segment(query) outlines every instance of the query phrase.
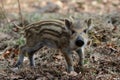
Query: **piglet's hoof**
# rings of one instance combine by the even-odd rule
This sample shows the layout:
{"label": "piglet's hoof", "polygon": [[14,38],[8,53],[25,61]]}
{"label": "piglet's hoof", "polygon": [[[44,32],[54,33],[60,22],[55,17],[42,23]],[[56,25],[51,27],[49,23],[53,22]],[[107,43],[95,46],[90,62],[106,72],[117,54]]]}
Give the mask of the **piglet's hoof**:
{"label": "piglet's hoof", "polygon": [[77,76],[79,74],[77,73],[78,72],[72,71],[67,75],[72,76]]}

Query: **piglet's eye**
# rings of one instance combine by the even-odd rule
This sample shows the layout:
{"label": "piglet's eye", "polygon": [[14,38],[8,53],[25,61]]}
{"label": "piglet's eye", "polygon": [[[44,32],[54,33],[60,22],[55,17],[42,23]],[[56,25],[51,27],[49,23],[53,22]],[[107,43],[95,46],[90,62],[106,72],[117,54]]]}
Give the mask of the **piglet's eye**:
{"label": "piglet's eye", "polygon": [[84,33],[88,32],[87,31],[87,29],[83,30]]}
{"label": "piglet's eye", "polygon": [[72,30],[72,34],[76,33],[74,32],[76,31]]}

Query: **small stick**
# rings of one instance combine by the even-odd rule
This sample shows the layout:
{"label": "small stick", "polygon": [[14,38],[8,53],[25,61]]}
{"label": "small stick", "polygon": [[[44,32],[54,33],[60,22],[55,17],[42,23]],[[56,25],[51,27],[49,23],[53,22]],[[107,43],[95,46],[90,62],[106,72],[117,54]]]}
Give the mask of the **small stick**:
{"label": "small stick", "polygon": [[24,25],[24,22],[21,10],[20,0],[16,0],[18,1],[18,5],[20,18],[22,25],[22,27],[24,27],[23,23]]}

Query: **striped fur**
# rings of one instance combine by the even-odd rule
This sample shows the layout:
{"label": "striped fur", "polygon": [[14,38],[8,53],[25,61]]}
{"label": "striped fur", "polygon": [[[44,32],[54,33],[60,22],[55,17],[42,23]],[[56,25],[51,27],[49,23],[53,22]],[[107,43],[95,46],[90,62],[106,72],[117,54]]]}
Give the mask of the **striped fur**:
{"label": "striped fur", "polygon": [[[46,40],[46,39],[50,41],[54,41],[56,46],[59,47],[61,47],[61,42],[65,42],[61,39],[63,39],[63,37],[67,39],[70,37],[69,33],[66,29],[64,22],[60,20],[44,20],[46,21],[42,21],[28,25],[25,29],[24,27],[25,32],[26,42],[27,47],[28,46],[32,46],[36,45],[39,41]],[[38,42],[35,41],[39,40],[38,41]],[[51,47],[53,45],[52,43]],[[69,42],[68,40],[67,42]],[[46,41],[45,43],[47,43]],[[33,40],[34,39],[36,40]]]}

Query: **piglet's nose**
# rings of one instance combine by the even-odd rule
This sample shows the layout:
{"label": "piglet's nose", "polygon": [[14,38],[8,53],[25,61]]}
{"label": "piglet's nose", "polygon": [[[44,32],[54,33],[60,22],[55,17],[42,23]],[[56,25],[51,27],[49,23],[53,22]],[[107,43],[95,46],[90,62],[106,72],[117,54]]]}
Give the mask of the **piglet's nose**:
{"label": "piglet's nose", "polygon": [[82,47],[84,45],[84,41],[82,39],[78,38],[75,43],[77,46]]}

